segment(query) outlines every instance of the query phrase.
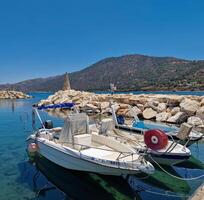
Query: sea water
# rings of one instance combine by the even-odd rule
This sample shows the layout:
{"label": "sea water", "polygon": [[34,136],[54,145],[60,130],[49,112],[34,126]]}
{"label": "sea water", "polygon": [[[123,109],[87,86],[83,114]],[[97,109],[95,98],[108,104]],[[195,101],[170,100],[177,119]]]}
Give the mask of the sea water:
{"label": "sea water", "polygon": [[[28,161],[28,157],[26,151],[26,139],[32,131],[32,105],[40,100],[47,97],[50,93],[34,93],[32,99],[18,100],[0,100],[0,200],[44,200],[67,199],[146,199],[144,200],[153,199],[186,199],[202,184],[204,179],[200,179],[192,181],[186,181],[174,178],[168,175],[157,167],[155,174],[149,176],[144,175],[138,176],[116,177],[99,175],[91,173],[83,173],[69,170],[65,170],[43,158],[34,165]],[[179,177],[195,177],[204,174],[204,153],[204,145],[201,143],[190,146],[193,156],[190,162],[182,164],[176,167],[169,167],[165,168],[169,173]],[[63,120],[49,115],[45,112],[42,112],[43,119],[52,119],[56,126],[62,126]]]}

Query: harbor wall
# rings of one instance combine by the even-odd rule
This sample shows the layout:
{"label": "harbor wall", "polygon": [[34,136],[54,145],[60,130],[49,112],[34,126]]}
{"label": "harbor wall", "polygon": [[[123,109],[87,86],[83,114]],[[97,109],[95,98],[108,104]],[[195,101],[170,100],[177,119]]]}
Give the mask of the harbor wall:
{"label": "harbor wall", "polygon": [[110,102],[115,104],[117,114],[128,118],[132,118],[132,111],[138,115],[140,119],[153,120],[158,122],[162,122],[176,124],[180,124],[184,122],[187,122],[201,132],[204,132],[204,96],[183,95],[161,94],[137,94],[139,95],[131,94],[97,94],[89,92],[80,91],[72,90],[67,90],[63,91],[61,90],[45,99],[41,100],[38,104],[38,106],[54,104],[69,102],[75,103],[79,110],[102,114],[111,113]]}

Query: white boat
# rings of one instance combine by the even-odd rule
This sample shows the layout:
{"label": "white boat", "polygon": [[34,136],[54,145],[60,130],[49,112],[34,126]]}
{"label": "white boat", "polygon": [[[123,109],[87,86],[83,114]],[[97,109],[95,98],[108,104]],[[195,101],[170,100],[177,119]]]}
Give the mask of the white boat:
{"label": "white boat", "polygon": [[[112,105],[112,115],[114,123],[114,124],[118,130],[117,132],[115,130],[116,135],[115,137],[121,136],[119,137],[123,139],[123,140],[130,144],[130,145],[141,153],[146,152],[147,154],[146,159],[153,162],[155,161],[160,164],[171,165],[177,164],[184,161],[189,159],[191,155],[191,153],[189,149],[184,145],[180,144],[172,138],[172,140],[170,140],[166,138],[167,143],[164,147],[157,149],[156,150],[147,144],[145,144],[144,137],[144,136],[146,132],[148,136],[148,131],[152,131],[156,133],[154,133],[149,137],[152,144],[156,146],[162,138],[157,138],[160,137],[167,137],[166,133],[162,131],[156,129],[154,130],[145,130],[147,131],[142,130],[141,132],[135,132],[135,131],[134,127],[130,127],[124,124],[118,124],[116,115],[114,111],[114,107]],[[189,130],[185,131],[185,133],[181,132],[179,136],[183,139],[189,136]],[[156,140],[154,140],[155,138],[156,136]],[[139,143],[140,145],[137,144]]]}
{"label": "white boat", "polygon": [[118,175],[136,174],[141,172],[150,173],[154,173],[154,168],[151,163],[147,161],[130,146],[115,140],[112,138],[92,133],[89,127],[88,116],[84,113],[77,113],[69,115],[64,124],[64,128],[54,128],[46,129],[38,113],[37,108],[35,110],[42,124],[42,128],[36,131],[31,135],[27,138],[28,148],[28,152],[34,152],[43,156],[47,159],[56,164],[67,169],[77,170],[86,172],[90,172],[108,175],[113,175],[120,176]]}
{"label": "white boat", "polygon": [[[108,135],[106,136],[111,137],[118,141],[119,141],[135,149],[139,153],[144,155],[146,159],[153,163],[156,162],[160,164],[171,165],[173,165],[184,161],[188,159],[191,155],[191,154],[190,150],[186,147],[182,145],[172,141],[168,139],[168,137],[161,131],[156,130],[152,130],[153,136],[149,136],[150,142],[153,139],[152,145],[147,144],[147,143],[144,138],[144,135],[140,134],[135,134],[135,133],[128,130],[119,129],[113,128],[109,128],[113,125],[109,125],[114,122],[113,121],[112,119],[106,119],[102,120],[102,126],[105,127],[103,131],[98,130],[98,129],[94,123],[90,129],[93,129],[96,133],[97,129],[99,134],[102,132],[103,135]],[[158,146],[156,142],[163,139],[158,137],[164,137],[165,137],[166,143],[166,144],[160,147],[155,149],[154,146]],[[159,136],[158,135],[157,133],[159,133]]]}

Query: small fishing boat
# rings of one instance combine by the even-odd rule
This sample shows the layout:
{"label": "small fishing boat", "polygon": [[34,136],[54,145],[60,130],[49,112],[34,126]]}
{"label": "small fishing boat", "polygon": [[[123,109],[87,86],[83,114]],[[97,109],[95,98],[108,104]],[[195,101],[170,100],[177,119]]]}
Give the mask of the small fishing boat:
{"label": "small fishing boat", "polygon": [[38,111],[35,107],[34,112],[38,117],[43,127],[33,132],[27,139],[28,147],[28,152],[33,153],[37,153],[56,164],[67,169],[110,175],[116,175],[116,176],[132,174],[136,174],[141,172],[150,173],[154,173],[154,168],[151,163],[145,160],[143,156],[139,154],[130,146],[115,140],[113,138],[104,136],[105,135],[94,134],[89,127],[89,121],[88,116],[84,113],[73,113],[69,115],[65,121],[63,128],[53,128],[51,122],[43,123]]}
{"label": "small fishing boat", "polygon": [[[115,114],[113,106],[112,107],[112,115],[114,124],[117,129],[117,131],[115,131],[115,137],[119,137],[123,139],[125,142],[130,144],[130,145],[141,153],[146,152],[146,159],[147,159],[152,162],[156,162],[160,164],[171,165],[177,164],[189,159],[191,155],[191,153],[189,149],[184,145],[180,144],[172,138],[171,139],[170,141],[167,135],[164,131],[158,129],[140,130],[140,132],[136,131],[135,128],[124,124],[119,124],[117,120],[116,114]],[[186,131],[180,132],[177,136],[184,140],[188,137],[189,133],[189,129],[183,129]],[[139,143],[140,145],[137,144]]]}
{"label": "small fishing boat", "polygon": [[132,114],[134,118],[133,122],[130,124],[126,124],[125,121],[124,117],[120,116],[116,116],[114,106],[115,105],[111,106],[113,115],[114,123],[115,121],[116,126],[126,130],[130,130],[133,132],[139,133],[143,134],[146,131],[154,129],[162,130],[169,138],[170,139],[172,139],[183,145],[188,146],[189,146],[203,138],[203,134],[199,132],[192,129],[189,132],[188,136],[184,139],[184,137],[181,141],[181,138],[179,136],[180,128],[179,128],[176,126],[172,125],[172,126],[164,124],[152,122],[153,121],[147,121],[139,120],[139,119],[136,114]]}
{"label": "small fishing boat", "polygon": [[96,124],[92,124],[92,127],[89,128],[92,129],[96,132],[98,131],[98,134],[102,134],[108,136],[106,137],[111,137],[118,141],[119,141],[133,148],[139,153],[142,155],[144,155],[146,159],[152,163],[157,163],[165,165],[172,165],[180,163],[184,161],[188,160],[191,155],[191,154],[190,150],[186,147],[173,141],[169,140],[167,136],[163,131],[157,130],[151,130],[147,131],[144,135],[140,134],[135,134],[135,133],[128,130],[114,128],[110,128],[112,127],[111,123],[113,123],[114,124],[112,119],[107,118],[102,120],[101,125],[102,128],[96,128]]}

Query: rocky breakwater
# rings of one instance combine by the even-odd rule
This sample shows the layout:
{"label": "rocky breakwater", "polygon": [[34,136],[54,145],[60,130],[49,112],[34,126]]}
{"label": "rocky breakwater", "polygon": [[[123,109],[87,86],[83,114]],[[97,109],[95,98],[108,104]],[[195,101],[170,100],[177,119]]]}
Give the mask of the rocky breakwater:
{"label": "rocky breakwater", "polygon": [[132,117],[132,111],[137,114],[139,118],[144,119],[151,120],[168,123],[179,124],[186,122],[195,127],[198,131],[204,132],[204,96],[195,96],[173,95],[151,94],[143,94],[139,95],[127,94],[97,94],[88,92],[84,92],[72,90],[66,90],[64,91],[58,91],[53,95],[49,96],[46,100],[41,100],[38,104],[39,106],[43,105],[47,105],[60,103],[71,102],[75,103],[78,108],[82,111],[90,111],[93,113],[111,113],[110,104],[111,101],[118,105],[117,114],[122,115],[126,117]]}
{"label": "rocky breakwater", "polygon": [[32,97],[28,95],[23,93],[24,92],[14,91],[0,91],[0,99],[25,99],[30,98]]}

